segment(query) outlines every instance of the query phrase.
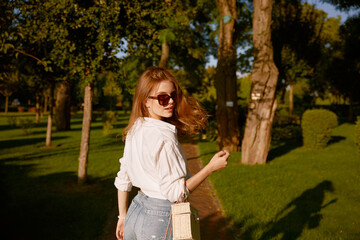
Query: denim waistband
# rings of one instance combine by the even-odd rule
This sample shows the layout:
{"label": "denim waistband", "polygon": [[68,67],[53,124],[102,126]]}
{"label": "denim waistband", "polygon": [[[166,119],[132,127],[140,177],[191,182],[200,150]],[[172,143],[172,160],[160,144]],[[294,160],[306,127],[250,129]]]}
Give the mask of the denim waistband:
{"label": "denim waistband", "polygon": [[135,198],[133,199],[141,203],[145,206],[154,207],[154,206],[170,208],[170,207],[173,203],[168,200],[161,199],[155,198],[150,197],[146,195],[140,191],[139,191]]}

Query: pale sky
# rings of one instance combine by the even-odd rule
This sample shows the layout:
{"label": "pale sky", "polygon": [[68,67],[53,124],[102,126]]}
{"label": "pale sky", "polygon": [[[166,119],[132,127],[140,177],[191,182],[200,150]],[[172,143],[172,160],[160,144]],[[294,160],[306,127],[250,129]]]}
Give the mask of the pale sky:
{"label": "pale sky", "polygon": [[307,2],[316,6],[317,9],[320,9],[328,13],[328,17],[336,17],[339,15],[341,15],[341,22],[343,23],[349,16],[353,15],[360,10],[354,11],[356,10],[352,10],[348,12],[343,12],[336,9],[335,8],[333,5],[326,3],[321,2],[323,1],[317,0],[305,0],[302,2]]}

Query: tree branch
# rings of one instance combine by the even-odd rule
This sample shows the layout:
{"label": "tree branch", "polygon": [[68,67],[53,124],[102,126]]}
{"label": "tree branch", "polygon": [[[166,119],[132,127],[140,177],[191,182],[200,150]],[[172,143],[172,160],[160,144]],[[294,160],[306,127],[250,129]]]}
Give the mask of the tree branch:
{"label": "tree branch", "polygon": [[45,67],[46,67],[46,63],[41,60],[40,59],[36,57],[21,50],[17,49],[14,48],[14,51],[21,53],[32,58],[36,60],[40,63]]}

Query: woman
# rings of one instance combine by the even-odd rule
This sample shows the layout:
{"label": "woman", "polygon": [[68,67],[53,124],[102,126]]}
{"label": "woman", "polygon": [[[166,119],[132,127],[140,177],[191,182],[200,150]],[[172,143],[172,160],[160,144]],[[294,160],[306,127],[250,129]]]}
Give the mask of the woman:
{"label": "woman", "polygon": [[[177,135],[194,135],[204,128],[207,120],[206,115],[196,100],[187,100],[183,94],[175,77],[166,69],[155,67],[150,67],[142,74],[137,85],[133,101],[133,106],[128,126],[123,130],[126,138],[123,158],[120,159],[121,167],[115,180],[115,185],[118,190],[118,201],[119,213],[116,233],[117,239],[142,239],[164,239],[169,220],[171,204],[187,196],[194,190],[213,172],[225,168],[229,154],[226,150],[218,152],[204,168],[192,177],[188,173],[186,158],[177,139]],[[141,189],[127,210],[128,193],[134,185]]]}

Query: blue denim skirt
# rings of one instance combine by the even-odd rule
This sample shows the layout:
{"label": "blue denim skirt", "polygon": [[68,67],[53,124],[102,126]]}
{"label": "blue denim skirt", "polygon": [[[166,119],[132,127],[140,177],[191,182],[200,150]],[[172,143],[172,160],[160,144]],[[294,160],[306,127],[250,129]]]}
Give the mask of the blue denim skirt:
{"label": "blue denim skirt", "polygon": [[132,201],[128,210],[127,215],[125,220],[124,235],[124,240],[164,240],[166,234],[166,239],[172,239],[170,216],[171,206],[172,202],[167,200],[152,198],[139,191],[136,197]]}

